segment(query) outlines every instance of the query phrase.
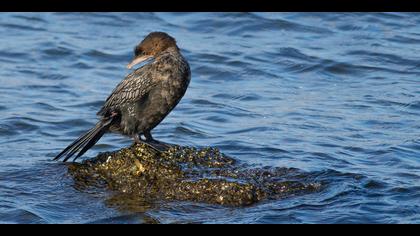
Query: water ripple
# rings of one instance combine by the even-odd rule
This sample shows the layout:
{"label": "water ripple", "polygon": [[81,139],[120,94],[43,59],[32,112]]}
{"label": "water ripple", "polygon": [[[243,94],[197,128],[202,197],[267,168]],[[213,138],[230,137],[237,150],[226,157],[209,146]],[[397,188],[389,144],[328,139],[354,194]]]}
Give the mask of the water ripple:
{"label": "water ripple", "polygon": [[[153,222],[239,223],[418,223],[420,134],[419,48],[418,15],[409,13],[43,13],[15,13],[1,13],[0,63],[0,110],[3,115],[0,121],[0,221],[6,223],[137,223]],[[96,113],[116,84],[129,72],[124,67],[132,56],[133,47],[151,30],[166,31],[175,37],[192,70],[191,84],[185,96],[174,110],[154,131],[155,136],[164,141],[197,147],[212,146],[250,166],[294,167],[297,171],[286,178],[322,183],[318,192],[277,200],[268,200],[256,205],[238,209],[184,202],[160,203],[156,208],[143,208],[141,213],[127,211],[107,200],[109,193],[104,190],[88,191],[78,188],[67,174],[65,165],[50,161],[60,150],[96,123]],[[114,134],[106,134],[85,157],[89,158],[100,152],[115,150],[130,144],[133,139]]]}
{"label": "water ripple", "polygon": [[30,224],[37,223],[47,223],[46,221],[39,216],[32,212],[27,210],[21,209],[17,209],[15,210],[11,210],[3,213],[0,217],[0,222],[8,224],[12,223],[25,224],[32,223]]}
{"label": "water ripple", "polygon": [[16,30],[27,31],[46,31],[45,28],[36,27],[25,25],[9,23],[2,23],[0,25],[6,28],[13,30],[18,29]]}

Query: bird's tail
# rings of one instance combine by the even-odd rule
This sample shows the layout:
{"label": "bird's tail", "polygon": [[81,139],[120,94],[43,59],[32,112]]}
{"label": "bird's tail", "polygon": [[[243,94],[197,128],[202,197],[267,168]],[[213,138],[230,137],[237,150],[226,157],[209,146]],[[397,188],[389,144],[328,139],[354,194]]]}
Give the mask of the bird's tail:
{"label": "bird's tail", "polygon": [[53,160],[57,160],[64,156],[63,162],[67,161],[70,158],[76,153],[78,152],[77,156],[72,160],[74,161],[81,156],[98,141],[109,128],[111,124],[113,119],[109,118],[110,119],[99,121],[94,127],[84,134],[77,139],[56,156]]}

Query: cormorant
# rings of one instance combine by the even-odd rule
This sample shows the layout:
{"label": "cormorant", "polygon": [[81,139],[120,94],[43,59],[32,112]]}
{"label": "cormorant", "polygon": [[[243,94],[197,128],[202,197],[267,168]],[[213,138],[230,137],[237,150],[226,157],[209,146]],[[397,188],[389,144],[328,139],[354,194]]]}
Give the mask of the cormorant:
{"label": "cormorant", "polygon": [[[63,161],[66,161],[78,152],[73,161],[82,155],[90,148],[107,132],[114,132],[133,137],[136,143],[143,142],[155,147],[162,147],[160,142],[153,139],[150,131],[161,122],[179,102],[185,93],[190,81],[191,75],[189,64],[182,55],[178,47],[174,38],[163,32],[152,32],[143,39],[134,49],[134,59],[126,66],[129,70],[135,65],[152,58],[149,63],[135,70],[124,78],[113,91],[97,114],[100,118],[96,125],[72,143],[54,158],[54,161],[64,157]],[[144,134],[145,140],[140,136]]]}

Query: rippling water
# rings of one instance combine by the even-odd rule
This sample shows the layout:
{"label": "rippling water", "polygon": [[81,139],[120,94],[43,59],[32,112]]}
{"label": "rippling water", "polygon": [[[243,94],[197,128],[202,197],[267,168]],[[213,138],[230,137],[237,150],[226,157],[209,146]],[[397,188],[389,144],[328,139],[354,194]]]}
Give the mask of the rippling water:
{"label": "rippling water", "polygon": [[[145,222],[180,223],[420,223],[420,46],[420,15],[403,13],[353,14],[279,13],[199,13],[195,14],[167,13],[65,13],[1,13],[0,18],[0,150],[0,223],[141,223]],[[76,190],[64,164],[50,161],[59,151],[96,122],[95,114],[114,87],[129,72],[124,68],[131,58],[133,48],[148,32],[157,30],[167,32],[176,38],[192,68],[192,80],[186,95],[177,107],[153,132],[162,141],[184,145],[219,147],[225,153],[254,166],[294,167],[308,173],[326,185],[320,192],[278,200],[266,201],[245,208],[233,208],[186,202],[174,202],[145,207],[131,200],[131,206],[115,205],[106,190],[88,191]],[[102,151],[115,150],[130,144],[131,140],[121,136],[108,134],[84,156],[91,157]]]}

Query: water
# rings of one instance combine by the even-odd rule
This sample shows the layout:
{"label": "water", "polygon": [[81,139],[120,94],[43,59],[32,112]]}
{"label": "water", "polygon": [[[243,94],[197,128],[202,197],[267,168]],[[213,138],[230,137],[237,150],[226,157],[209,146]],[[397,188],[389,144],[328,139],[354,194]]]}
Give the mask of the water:
{"label": "water", "polygon": [[[172,223],[420,223],[420,37],[419,14],[397,13],[359,14],[275,13],[200,13],[196,14],[166,13],[1,13],[0,18],[0,151],[0,223],[140,223],[149,222]],[[95,114],[114,87],[129,72],[124,68],[131,58],[134,46],[148,33],[157,30],[167,32],[176,38],[192,68],[192,80],[186,95],[177,107],[154,131],[156,138],[167,142],[200,147],[216,146],[228,155],[255,166],[293,167],[309,173],[315,179],[324,183],[324,188],[319,192],[258,203],[248,207],[234,208],[187,202],[170,202],[144,206],[132,199],[128,205],[115,204],[107,190],[84,191],[76,189],[65,165],[50,160],[63,148],[96,122]],[[99,152],[119,149],[131,143],[130,139],[116,135],[106,135],[84,158],[93,157]]]}

